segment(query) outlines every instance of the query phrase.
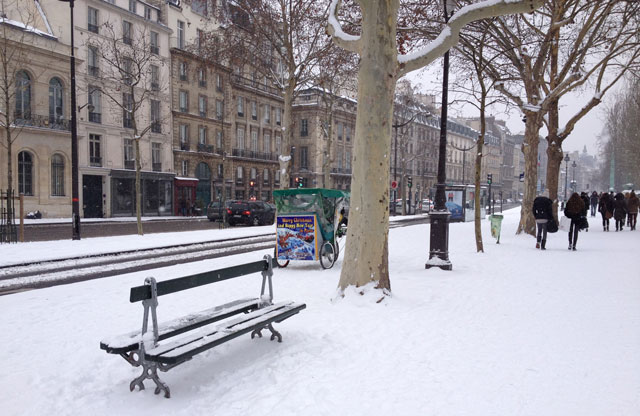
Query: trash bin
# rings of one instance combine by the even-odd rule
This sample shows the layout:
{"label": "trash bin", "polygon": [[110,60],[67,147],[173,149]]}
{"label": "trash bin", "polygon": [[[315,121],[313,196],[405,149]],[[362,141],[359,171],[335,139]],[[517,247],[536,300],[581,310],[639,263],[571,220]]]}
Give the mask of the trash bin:
{"label": "trash bin", "polygon": [[499,244],[501,229],[501,223],[503,219],[503,215],[501,214],[493,214],[489,216],[491,227],[491,236],[497,239],[497,244]]}

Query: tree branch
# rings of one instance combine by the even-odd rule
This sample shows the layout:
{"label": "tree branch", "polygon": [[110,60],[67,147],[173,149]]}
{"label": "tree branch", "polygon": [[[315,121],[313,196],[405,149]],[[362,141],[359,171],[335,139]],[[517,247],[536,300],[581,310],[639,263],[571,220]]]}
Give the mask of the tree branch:
{"label": "tree branch", "polygon": [[329,8],[328,23],[326,28],[327,32],[332,38],[337,45],[344,49],[355,53],[359,53],[361,49],[361,40],[359,36],[350,35],[344,32],[337,18],[337,13],[340,0],[333,0]]}

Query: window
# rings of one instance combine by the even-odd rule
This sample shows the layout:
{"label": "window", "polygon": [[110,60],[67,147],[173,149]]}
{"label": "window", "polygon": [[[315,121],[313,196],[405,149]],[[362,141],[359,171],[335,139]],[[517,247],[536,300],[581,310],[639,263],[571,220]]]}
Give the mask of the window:
{"label": "window", "polygon": [[29,196],[33,195],[33,169],[32,158],[31,154],[25,151],[23,151],[18,154],[18,192]]}
{"label": "window", "polygon": [[144,7],[144,15],[145,19],[150,20],[152,19],[152,11],[150,7],[146,5]]}
{"label": "window", "polygon": [[191,3],[191,8],[193,12],[203,15],[207,15],[207,8],[206,3],[208,3],[204,0],[192,0]]}
{"label": "window", "polygon": [[88,103],[89,121],[95,123],[101,123],[101,91],[99,87],[93,86],[89,86]]}
{"label": "window", "polygon": [[150,87],[152,91],[158,91],[159,89],[159,67],[156,65],[150,65],[150,80],[151,84]]}
{"label": "window", "polygon": [[216,90],[219,92],[221,92],[223,87],[222,78],[223,77],[219,74],[216,74]]}
{"label": "window", "polygon": [[64,183],[64,161],[63,157],[59,154],[53,154],[51,161],[51,196],[65,196]]}
{"label": "window", "polygon": [[99,31],[98,16],[98,10],[94,8],[90,7],[88,7],[87,29],[91,32],[96,33],[100,32]]}
{"label": "window", "polygon": [[181,81],[187,81],[188,79],[187,63],[185,61],[181,61],[179,64],[179,77]]}
{"label": "window", "polygon": [[223,178],[224,176],[224,165],[222,164],[218,164],[217,167],[217,177],[219,178]]}
{"label": "window", "polygon": [[251,150],[255,152],[259,151],[258,150],[258,132],[256,129],[252,129],[251,132]]}
{"label": "window", "polygon": [[182,171],[182,176],[187,177],[188,175],[188,162],[187,160],[183,160],[181,164],[181,169],[182,167],[181,173]]}
{"label": "window", "polygon": [[216,133],[216,147],[221,150],[222,150],[223,144],[223,139],[222,132],[221,130],[217,130]]}
{"label": "window", "polygon": [[304,146],[300,148],[300,167],[306,169],[308,168],[308,147]]}
{"label": "window", "polygon": [[202,95],[199,95],[198,100],[198,106],[199,114],[202,118],[207,116],[207,103],[206,96]]}
{"label": "window", "polygon": [[255,180],[257,177],[257,169],[252,167],[250,170],[250,179],[255,181]]}
{"label": "window", "polygon": [[345,129],[345,138],[347,142],[350,142],[351,138],[351,128],[350,126],[346,126]]}
{"label": "window", "polygon": [[207,142],[207,128],[204,126],[199,126],[198,143],[201,145],[205,145]]}
{"label": "window", "polygon": [[123,150],[124,160],[124,169],[135,169],[135,161],[133,143],[133,139],[124,139],[124,146]]}
{"label": "window", "polygon": [[150,100],[151,120],[151,131],[154,133],[162,133],[161,127],[160,112],[160,100]]}
{"label": "window", "polygon": [[271,134],[266,132],[264,133],[263,142],[263,151],[266,153],[270,153],[271,151]]}
{"label": "window", "polygon": [[269,124],[271,123],[271,109],[270,105],[266,104],[264,106],[264,123]]}
{"label": "window", "polygon": [[239,165],[236,169],[236,183],[241,184],[243,183],[243,168],[240,166]]}
{"label": "window", "polygon": [[341,123],[337,123],[337,130],[338,140],[340,140],[340,142],[343,138],[343,125]]}
{"label": "window", "polygon": [[343,154],[341,149],[338,149],[337,155],[338,167],[339,170],[342,170],[343,166]]}
{"label": "window", "polygon": [[257,120],[257,103],[254,101],[252,101],[251,104],[251,115],[253,120]]}
{"label": "window", "polygon": [[180,112],[184,113],[188,112],[188,92],[186,91],[180,91],[179,94],[179,106]]}
{"label": "window", "polygon": [[276,108],[275,113],[276,119],[276,123],[277,125],[281,125],[281,110],[280,108]]}
{"label": "window", "polygon": [[62,83],[60,79],[56,77],[51,79],[49,85],[49,122],[53,124],[59,124],[63,119],[63,90]]}
{"label": "window", "polygon": [[223,116],[223,101],[221,100],[216,100],[216,117],[218,120],[222,120]]}
{"label": "window", "polygon": [[270,177],[269,170],[265,168],[263,171],[263,184],[264,186],[268,186],[269,185],[269,181]]}
{"label": "window", "polygon": [[204,44],[205,40],[204,32],[200,29],[196,29],[196,40],[197,44],[196,45],[199,50]]}
{"label": "window", "polygon": [[154,54],[158,55],[159,53],[159,36],[157,32],[151,31],[150,34],[150,50],[152,54]]}
{"label": "window", "polygon": [[205,87],[207,86],[206,75],[206,70],[203,68],[199,68],[198,71],[198,81],[199,87]]}
{"label": "window", "polygon": [[237,142],[236,144],[238,149],[244,149],[245,147],[244,132],[244,128],[242,127],[238,127],[237,130],[236,140]]}
{"label": "window", "polygon": [[129,11],[133,13],[136,13],[137,11],[137,0],[129,0]]}
{"label": "window", "polygon": [[101,135],[95,134],[89,134],[89,138],[90,166],[98,167],[102,166],[101,147]]}
{"label": "window", "polygon": [[123,127],[128,128],[133,128],[133,117],[132,113],[133,107],[133,99],[132,95],[127,93],[123,93]]}
{"label": "window", "polygon": [[31,119],[31,80],[28,74],[24,71],[19,71],[16,75],[15,109],[15,117],[19,119]]}
{"label": "window", "polygon": [[184,150],[188,150],[188,147],[184,149],[184,145],[188,145],[188,140],[189,142],[188,135],[188,125],[184,124],[180,124],[179,127],[179,138],[181,145],[181,149]]}
{"label": "window", "polygon": [[133,61],[129,58],[123,58],[122,64],[122,78],[125,85],[131,86],[133,82]]}
{"label": "window", "polygon": [[281,148],[282,140],[280,135],[276,134],[275,139],[275,150],[276,154],[280,155],[281,153]]}
{"label": "window", "polygon": [[280,170],[276,170],[275,173],[274,178],[275,186],[279,186],[280,184]]}
{"label": "window", "polygon": [[244,97],[237,96],[237,112],[238,116],[243,117],[244,115]]}
{"label": "window", "polygon": [[184,49],[185,43],[185,25],[183,21],[178,20],[177,23],[177,48],[182,49]]}
{"label": "window", "polygon": [[348,148],[345,152],[345,165],[346,169],[350,171],[351,169],[351,152]]}
{"label": "window", "polygon": [[152,145],[151,151],[152,161],[152,170],[157,172],[162,170],[161,167],[161,143],[154,142],[150,145]]}
{"label": "window", "polygon": [[303,137],[308,136],[308,120],[306,119],[302,119],[301,122],[301,128],[300,135]]}
{"label": "window", "polygon": [[122,39],[123,43],[130,45],[132,45],[132,26],[130,22],[123,20],[122,25],[123,29],[122,34]]}
{"label": "window", "polygon": [[93,46],[89,46],[87,50],[88,50],[87,61],[88,74],[95,77],[99,76],[98,57],[99,57],[97,48]]}

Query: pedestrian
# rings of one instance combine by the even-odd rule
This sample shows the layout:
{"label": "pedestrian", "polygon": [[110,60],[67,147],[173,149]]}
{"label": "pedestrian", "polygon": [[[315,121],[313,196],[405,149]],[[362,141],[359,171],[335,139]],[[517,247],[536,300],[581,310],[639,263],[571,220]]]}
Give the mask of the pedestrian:
{"label": "pedestrian", "polygon": [[629,198],[627,207],[628,211],[628,214],[630,222],[630,226],[632,231],[636,229],[636,223],[637,219],[638,211],[640,207],[640,200],[637,196],[635,192],[632,190]]}
{"label": "pedestrian", "polygon": [[594,190],[591,195],[590,199],[591,217],[595,217],[596,215],[596,211],[599,200],[598,193]]}
{"label": "pedestrian", "polygon": [[548,192],[546,189],[542,194],[534,199],[533,206],[533,213],[537,226],[537,238],[536,247],[537,249],[546,250],[547,228],[548,222],[553,219],[553,202],[548,196]]}
{"label": "pedestrian", "polygon": [[622,231],[624,225],[627,212],[626,200],[623,194],[620,192],[615,195],[615,200],[613,204],[613,215],[616,222],[616,231]]}
{"label": "pedestrian", "polygon": [[576,251],[576,247],[581,218],[584,211],[584,202],[578,193],[573,193],[567,202],[564,212],[565,216],[571,219],[570,227],[568,237],[569,241],[569,245],[568,249],[571,250]]}
{"label": "pedestrian", "polygon": [[599,207],[598,209],[602,217],[603,231],[609,232],[609,221],[613,214],[612,202],[609,193],[603,192],[600,198],[599,203]]}
{"label": "pedestrian", "polygon": [[581,215],[580,220],[580,228],[579,226],[580,231],[585,230],[585,232],[588,232],[588,223],[587,216],[589,211],[590,201],[589,195],[585,192],[581,192],[580,196],[584,203],[584,208]]}

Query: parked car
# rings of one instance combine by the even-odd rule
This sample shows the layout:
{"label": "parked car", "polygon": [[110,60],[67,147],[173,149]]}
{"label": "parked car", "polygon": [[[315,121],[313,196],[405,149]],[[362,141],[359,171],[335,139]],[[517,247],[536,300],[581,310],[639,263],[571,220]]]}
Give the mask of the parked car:
{"label": "parked car", "polygon": [[[211,221],[223,221],[224,216],[223,215],[222,205],[220,201],[212,201],[207,208],[207,218]],[[225,209],[229,207],[234,200],[226,200],[225,203]]]}
{"label": "parked car", "polygon": [[227,209],[227,220],[229,225],[233,226],[237,224],[256,225],[272,224],[275,219],[275,207],[262,201],[233,201]]}

